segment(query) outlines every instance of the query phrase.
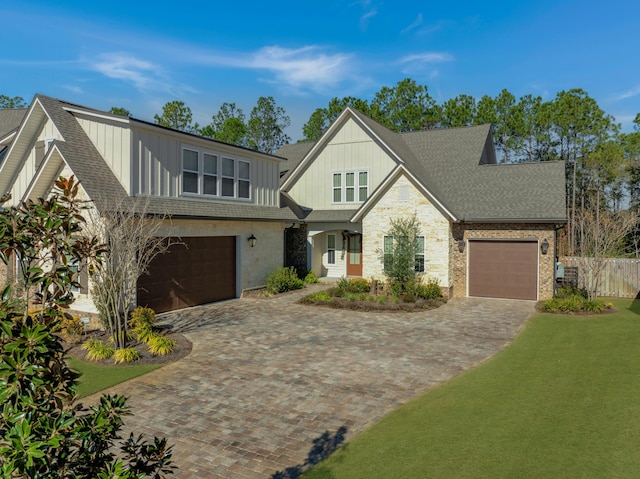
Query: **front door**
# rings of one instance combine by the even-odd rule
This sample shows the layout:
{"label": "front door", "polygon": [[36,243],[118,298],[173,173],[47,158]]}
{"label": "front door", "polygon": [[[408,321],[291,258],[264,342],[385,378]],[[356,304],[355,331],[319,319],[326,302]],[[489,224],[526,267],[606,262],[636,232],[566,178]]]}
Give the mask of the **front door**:
{"label": "front door", "polygon": [[362,277],[362,235],[360,234],[348,235],[347,265],[347,276],[355,276]]}

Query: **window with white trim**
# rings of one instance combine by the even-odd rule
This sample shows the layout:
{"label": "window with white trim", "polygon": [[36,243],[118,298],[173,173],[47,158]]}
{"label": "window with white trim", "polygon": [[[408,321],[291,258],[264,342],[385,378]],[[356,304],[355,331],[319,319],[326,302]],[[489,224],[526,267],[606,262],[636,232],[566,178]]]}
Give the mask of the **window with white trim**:
{"label": "window with white trim", "polygon": [[368,171],[360,170],[355,170],[351,171],[332,172],[332,203],[350,203],[363,202],[367,199],[368,193]]}
{"label": "window with white trim", "polygon": [[247,199],[251,199],[251,165],[250,161],[235,158],[223,157],[214,152],[196,150],[185,146],[182,150],[182,193],[204,195],[202,196]]}
{"label": "window with white trim", "polygon": [[[416,273],[425,273],[425,236],[416,236],[414,242],[414,269]],[[390,235],[385,235],[383,239],[383,268],[385,272],[389,272],[392,267],[394,258],[394,237]]]}
{"label": "window with white trim", "polygon": [[336,265],[336,234],[327,234],[327,264]]}

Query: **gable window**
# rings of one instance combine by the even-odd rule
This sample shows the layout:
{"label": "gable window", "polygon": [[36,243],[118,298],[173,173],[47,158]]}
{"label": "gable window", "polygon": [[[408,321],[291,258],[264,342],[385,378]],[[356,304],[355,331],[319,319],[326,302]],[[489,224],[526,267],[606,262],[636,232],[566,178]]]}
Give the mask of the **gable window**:
{"label": "gable window", "polygon": [[336,264],[336,234],[327,234],[327,263],[332,265]]}
{"label": "gable window", "polygon": [[251,199],[251,165],[249,161],[221,156],[212,152],[195,150],[190,148],[182,148],[182,193],[230,198]]}
{"label": "gable window", "polygon": [[[417,273],[425,273],[425,236],[416,236],[414,242],[414,271]],[[393,266],[394,256],[394,237],[390,235],[385,235],[383,239],[384,243],[383,246],[383,268],[385,272],[389,272]]]}
{"label": "gable window", "polygon": [[364,202],[368,195],[368,171],[343,171],[332,173],[332,203],[347,203]]}

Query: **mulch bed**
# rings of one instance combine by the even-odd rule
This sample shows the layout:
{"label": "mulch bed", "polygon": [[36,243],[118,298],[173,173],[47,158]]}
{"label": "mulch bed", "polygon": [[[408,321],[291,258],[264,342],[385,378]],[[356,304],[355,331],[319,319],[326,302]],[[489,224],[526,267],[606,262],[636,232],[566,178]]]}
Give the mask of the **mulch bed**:
{"label": "mulch bed", "polygon": [[[132,363],[126,363],[131,365],[152,364],[165,364],[177,361],[188,355],[192,349],[192,343],[182,334],[177,332],[171,331],[170,327],[159,326],[154,328],[160,333],[177,342],[176,347],[172,353],[165,356],[159,355],[155,356],[150,353],[146,345],[132,339],[126,346],[136,348],[140,355],[140,359]],[[81,346],[87,339],[92,338],[98,339],[106,343],[110,340],[107,332],[100,330],[92,330],[85,333],[82,337],[79,342],[74,344],[63,342],[67,355],[74,358],[84,360],[87,352],[81,349]],[[125,364],[115,364],[112,359],[97,361],[90,361],[94,364],[120,366]]]}

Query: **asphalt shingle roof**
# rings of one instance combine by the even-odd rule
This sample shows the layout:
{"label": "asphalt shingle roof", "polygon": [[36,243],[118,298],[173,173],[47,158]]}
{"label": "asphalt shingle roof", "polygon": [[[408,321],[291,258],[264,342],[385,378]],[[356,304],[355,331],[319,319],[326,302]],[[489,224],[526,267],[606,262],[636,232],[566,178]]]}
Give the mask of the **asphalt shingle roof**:
{"label": "asphalt shingle roof", "polygon": [[[101,210],[107,210],[111,207],[125,203],[139,201],[130,197],[72,114],[64,109],[65,106],[79,109],[79,106],[37,94],[37,97],[65,140],[56,142],[57,146],[89,196]],[[288,208],[266,207],[243,203],[220,202],[194,198],[156,197],[145,197],[147,213],[152,214],[166,214],[177,217],[223,219],[289,221],[297,220],[297,216]]]}
{"label": "asphalt shingle roof", "polygon": [[[365,115],[353,110],[353,114],[399,157],[404,166],[458,220],[487,222],[496,221],[566,221],[564,162],[556,162],[512,164],[495,164],[495,151],[491,140],[490,125],[400,133],[395,133]],[[276,153],[286,158],[293,164],[292,170],[303,160],[316,143],[305,143],[304,147],[290,144]],[[310,213],[306,219],[329,216],[327,211]]]}
{"label": "asphalt shingle roof", "polygon": [[26,115],[27,109],[0,109],[0,139],[18,128],[24,117]]}

